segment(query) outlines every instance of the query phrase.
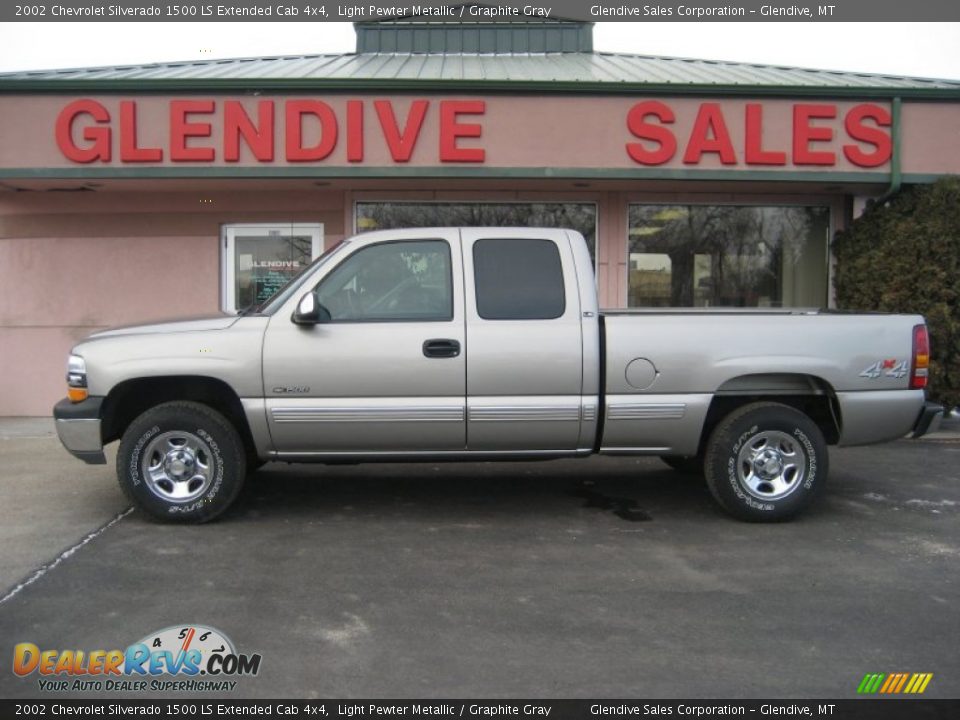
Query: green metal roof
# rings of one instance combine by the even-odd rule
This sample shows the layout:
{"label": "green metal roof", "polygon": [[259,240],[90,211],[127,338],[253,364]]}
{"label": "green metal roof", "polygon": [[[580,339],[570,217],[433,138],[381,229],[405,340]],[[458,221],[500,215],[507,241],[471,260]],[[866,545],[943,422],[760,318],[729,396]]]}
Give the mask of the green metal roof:
{"label": "green metal roof", "polygon": [[888,97],[893,95],[960,99],[960,80],[942,80],[716,61],[594,52],[521,53],[445,53],[377,53],[313,55],[177,62],[142,65],[35,71],[0,74],[0,91],[24,92],[123,91],[219,90],[464,91],[633,93],[710,94],[755,94]]}
{"label": "green metal roof", "polygon": [[419,19],[402,19],[355,23],[358,53],[520,53],[589,52],[593,50],[592,24],[561,19],[501,22],[430,22]]}

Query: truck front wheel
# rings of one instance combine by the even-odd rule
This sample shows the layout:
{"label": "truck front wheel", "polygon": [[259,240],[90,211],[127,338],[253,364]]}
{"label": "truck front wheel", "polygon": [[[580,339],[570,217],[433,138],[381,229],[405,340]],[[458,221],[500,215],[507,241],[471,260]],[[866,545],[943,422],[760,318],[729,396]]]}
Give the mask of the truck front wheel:
{"label": "truck front wheel", "polygon": [[744,406],[734,411],[720,422],[709,439],[706,450],[705,471],[708,486],[715,499],[730,514],[740,519],[753,522],[783,521],[792,518],[808,506],[820,492],[825,484],[828,467],[827,447],[822,432],[809,417],[792,407],[775,402],[759,402]]}
{"label": "truck front wheel", "polygon": [[245,473],[245,451],[239,434],[225,417],[208,406],[191,402],[178,401],[161,404],[146,411],[134,420],[123,434],[117,458],[117,472],[120,486],[131,501],[150,516],[167,522],[202,523],[213,519],[229,507],[240,491]]}

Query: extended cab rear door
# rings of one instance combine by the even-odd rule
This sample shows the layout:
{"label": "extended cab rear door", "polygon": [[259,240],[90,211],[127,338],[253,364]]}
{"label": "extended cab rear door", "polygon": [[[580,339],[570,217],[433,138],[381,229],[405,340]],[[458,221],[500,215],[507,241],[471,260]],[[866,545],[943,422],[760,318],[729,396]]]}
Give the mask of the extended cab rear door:
{"label": "extended cab rear door", "polygon": [[549,451],[577,449],[580,432],[583,363],[583,346],[579,292],[570,243],[564,231],[506,228],[462,229],[467,329],[467,446],[470,451]]}

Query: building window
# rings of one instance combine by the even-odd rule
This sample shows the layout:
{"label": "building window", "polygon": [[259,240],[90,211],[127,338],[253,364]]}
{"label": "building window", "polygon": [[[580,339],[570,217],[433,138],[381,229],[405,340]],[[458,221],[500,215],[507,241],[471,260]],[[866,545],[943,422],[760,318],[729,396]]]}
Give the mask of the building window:
{"label": "building window", "polygon": [[321,252],[323,241],[323,224],[294,224],[239,224],[223,226],[222,233],[224,246],[223,269],[222,307],[225,312],[235,312],[251,306],[262,305]]}
{"label": "building window", "polygon": [[629,256],[628,307],[823,307],[827,304],[829,209],[825,207],[773,206],[650,205],[633,203],[629,208]]}
{"label": "building window", "polygon": [[565,228],[579,231],[586,240],[591,257],[595,262],[596,227],[597,209],[594,203],[539,202],[535,203],[514,202],[508,203],[482,202],[452,203],[442,202],[357,202],[356,207],[356,232],[386,229],[426,227],[528,227]]}
{"label": "building window", "polygon": [[473,247],[477,310],[480,317],[487,320],[557,319],[565,313],[565,292],[561,260],[557,246],[549,240],[496,238],[476,240]]}
{"label": "building window", "polygon": [[453,300],[450,246],[443,240],[383,242],[363,248],[349,257],[320,282],[317,288],[318,301],[329,311],[333,321],[349,322],[398,321],[440,321],[453,319]]}

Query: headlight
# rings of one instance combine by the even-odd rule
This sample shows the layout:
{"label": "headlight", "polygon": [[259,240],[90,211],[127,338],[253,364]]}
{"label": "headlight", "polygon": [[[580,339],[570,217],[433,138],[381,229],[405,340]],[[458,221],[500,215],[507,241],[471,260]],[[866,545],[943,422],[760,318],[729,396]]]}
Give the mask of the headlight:
{"label": "headlight", "polygon": [[85,361],[82,357],[75,355],[71,355],[68,360],[67,377],[68,393],[68,398],[73,402],[80,402],[88,398],[86,366]]}

